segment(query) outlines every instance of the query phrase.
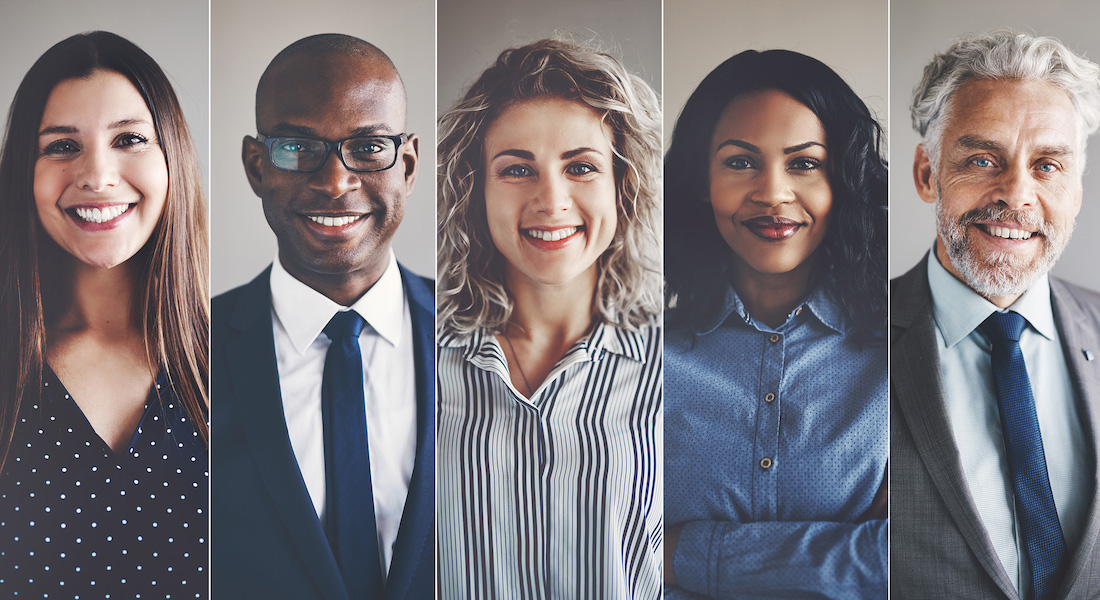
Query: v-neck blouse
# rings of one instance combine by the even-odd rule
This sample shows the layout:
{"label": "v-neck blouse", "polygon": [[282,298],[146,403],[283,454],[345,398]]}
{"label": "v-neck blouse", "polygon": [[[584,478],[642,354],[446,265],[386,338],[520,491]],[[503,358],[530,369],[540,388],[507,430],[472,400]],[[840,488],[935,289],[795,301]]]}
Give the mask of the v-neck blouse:
{"label": "v-neck blouse", "polygon": [[144,598],[205,598],[208,585],[207,556],[208,518],[208,454],[188,413],[176,398],[163,372],[146,401],[145,411],[124,453],[116,453],[102,440],[51,369],[45,369],[41,399],[21,405],[9,454],[0,478],[0,597]]}

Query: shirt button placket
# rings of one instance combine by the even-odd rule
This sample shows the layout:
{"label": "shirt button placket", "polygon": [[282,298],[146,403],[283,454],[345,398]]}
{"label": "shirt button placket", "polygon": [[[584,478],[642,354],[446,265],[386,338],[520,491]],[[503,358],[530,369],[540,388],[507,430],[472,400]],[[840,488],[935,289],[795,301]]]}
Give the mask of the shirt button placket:
{"label": "shirt button placket", "polygon": [[765,333],[762,354],[762,362],[760,386],[761,393],[757,401],[757,438],[754,475],[754,517],[758,520],[776,520],[778,507],[777,475],[775,471],[779,445],[780,427],[780,409],[779,394],[784,365],[784,338],[781,333]]}

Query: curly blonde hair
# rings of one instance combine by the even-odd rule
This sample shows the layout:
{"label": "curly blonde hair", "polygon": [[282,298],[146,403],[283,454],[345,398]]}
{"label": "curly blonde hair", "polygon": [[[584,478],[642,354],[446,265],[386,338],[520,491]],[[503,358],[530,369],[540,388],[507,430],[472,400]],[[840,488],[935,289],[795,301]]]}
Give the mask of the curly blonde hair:
{"label": "curly blonde hair", "polygon": [[514,303],[504,283],[503,259],[489,235],[484,197],[483,142],[490,124],[507,108],[525,100],[554,97],[581,103],[595,110],[612,133],[618,216],[614,238],[597,263],[598,276],[594,304],[598,317],[608,323],[631,328],[653,321],[661,307],[658,224],[660,220],[661,113],[657,94],[640,78],[629,73],[616,58],[589,45],[560,39],[544,39],[526,46],[505,50],[470,88],[462,99],[439,119],[438,212],[438,314],[442,332],[463,335],[482,328],[498,332],[510,317]]}

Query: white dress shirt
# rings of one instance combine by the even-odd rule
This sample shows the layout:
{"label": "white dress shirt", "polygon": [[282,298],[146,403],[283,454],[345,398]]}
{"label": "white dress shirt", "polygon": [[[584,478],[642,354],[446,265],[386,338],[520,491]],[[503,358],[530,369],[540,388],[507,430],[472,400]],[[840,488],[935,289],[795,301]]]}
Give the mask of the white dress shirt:
{"label": "white dress shirt", "polygon": [[411,318],[398,266],[391,251],[389,265],[380,279],[352,307],[343,307],[291,276],[276,258],[271,271],[272,317],[275,347],[284,414],[294,454],[319,518],[324,521],[326,490],[321,388],[326,354],[331,341],[322,330],[338,311],[355,310],[368,324],[359,338],[364,367],[364,390],[374,504],[383,577],[388,572],[413,469],[416,443],[416,385]]}
{"label": "white dress shirt", "polygon": [[[998,308],[953,276],[937,261],[934,250],[928,260],[928,274],[949,418],[967,483],[987,532],[1001,562],[1023,600],[1030,598],[1031,573],[1020,529],[1004,443],[997,396],[992,374],[991,342],[977,327]],[[1044,275],[1009,308],[1027,320],[1020,342],[1036,408],[1051,488],[1066,545],[1066,559],[1078,546],[1092,492],[1086,484],[1090,479],[1087,447],[1077,400],[1053,314],[1048,276]]]}

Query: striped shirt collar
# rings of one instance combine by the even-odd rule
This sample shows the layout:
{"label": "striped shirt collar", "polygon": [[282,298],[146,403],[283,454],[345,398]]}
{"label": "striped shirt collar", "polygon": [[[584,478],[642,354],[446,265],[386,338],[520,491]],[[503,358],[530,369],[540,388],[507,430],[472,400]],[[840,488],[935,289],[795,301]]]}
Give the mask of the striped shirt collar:
{"label": "striped shirt collar", "polygon": [[[784,329],[805,308],[827,327],[842,335],[845,330],[843,311],[830,297],[823,285],[819,285],[810,292],[806,299],[789,313],[784,324],[777,329]],[[753,319],[732,285],[727,285],[720,310],[714,312],[710,319],[704,321],[698,332],[699,336],[711,333],[733,316],[737,316],[739,321],[757,328],[772,329]]]}
{"label": "striped shirt collar", "polygon": [[[646,344],[645,332],[650,330],[634,331],[599,321],[590,332],[575,343],[562,359],[579,353],[582,360],[595,361],[602,358],[604,351],[617,354],[644,364],[646,360],[644,349]],[[440,336],[439,343],[440,347],[466,348],[465,357],[469,360],[476,356],[501,355],[500,346],[495,333],[485,329],[481,329],[469,334],[458,334],[448,333]]]}

